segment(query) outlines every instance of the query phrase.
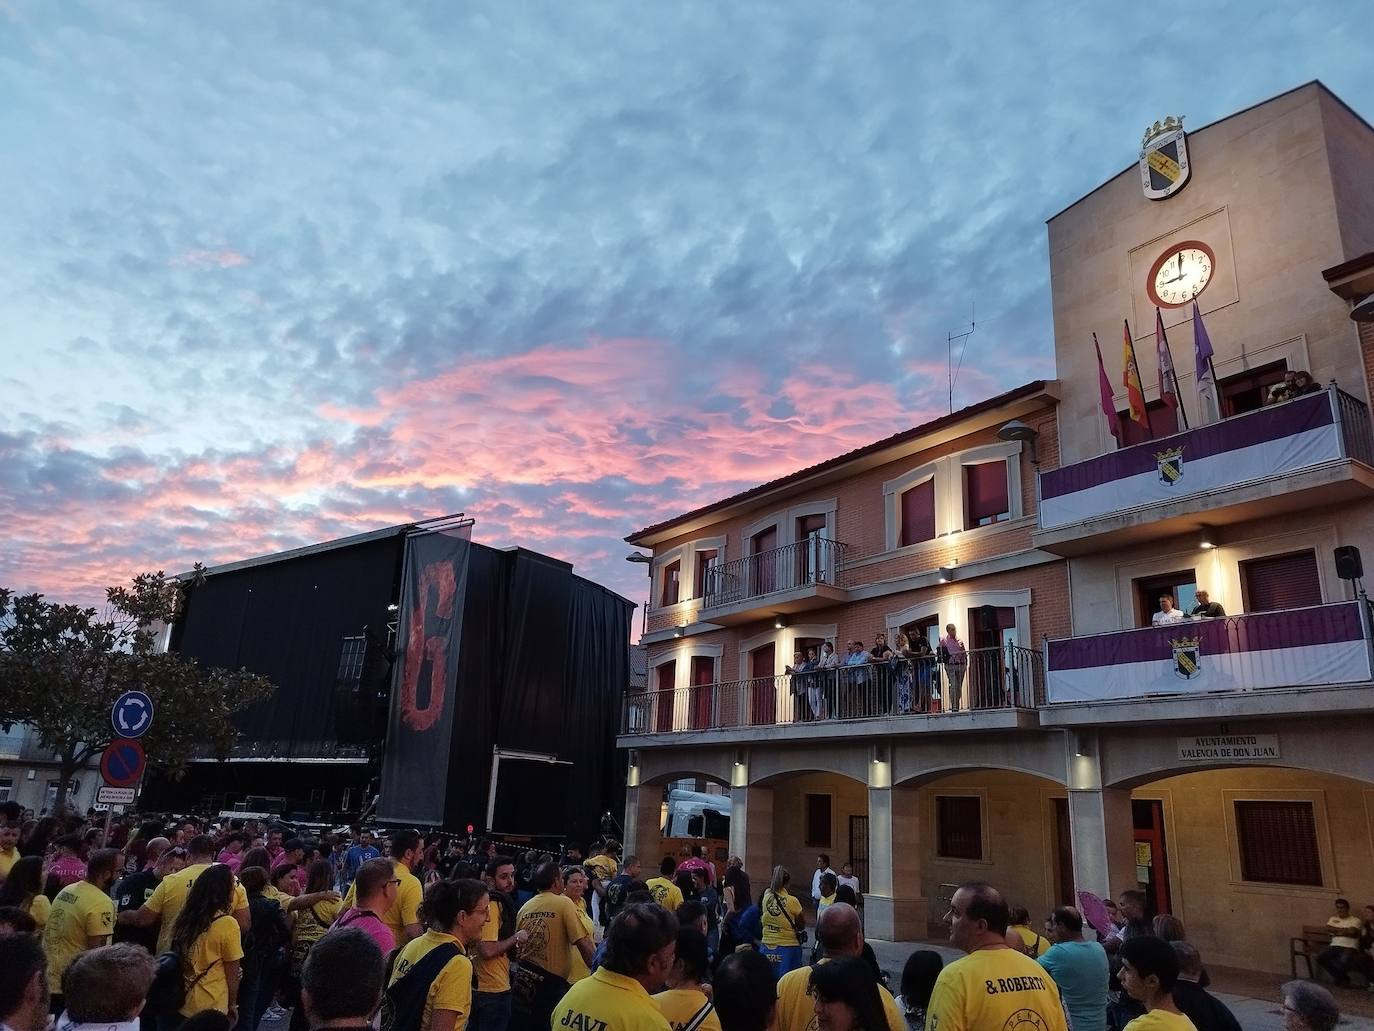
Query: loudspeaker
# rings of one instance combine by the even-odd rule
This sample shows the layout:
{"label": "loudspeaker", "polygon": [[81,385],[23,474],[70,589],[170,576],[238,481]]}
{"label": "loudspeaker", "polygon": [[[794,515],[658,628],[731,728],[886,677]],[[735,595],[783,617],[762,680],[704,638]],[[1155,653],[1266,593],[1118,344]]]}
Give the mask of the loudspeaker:
{"label": "loudspeaker", "polygon": [[1347,580],[1361,579],[1363,575],[1362,558],[1358,547],[1347,545],[1334,548],[1334,556],[1338,577]]}
{"label": "loudspeaker", "polygon": [[977,611],[978,629],[981,631],[996,631],[998,628],[998,619],[996,607],[989,605],[984,605],[979,607]]}

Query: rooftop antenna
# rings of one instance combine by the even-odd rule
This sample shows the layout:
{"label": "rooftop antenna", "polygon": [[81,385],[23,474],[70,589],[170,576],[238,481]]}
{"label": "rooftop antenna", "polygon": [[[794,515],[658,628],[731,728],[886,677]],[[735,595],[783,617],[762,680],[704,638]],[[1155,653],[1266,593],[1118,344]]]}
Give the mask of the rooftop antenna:
{"label": "rooftop antenna", "polygon": [[[971,318],[966,331],[950,331],[947,335],[947,373],[950,415],[954,412],[954,387],[966,353],[968,338],[975,332],[976,301],[971,303]],[[958,340],[961,345],[961,351],[957,366],[952,358],[953,343]]]}

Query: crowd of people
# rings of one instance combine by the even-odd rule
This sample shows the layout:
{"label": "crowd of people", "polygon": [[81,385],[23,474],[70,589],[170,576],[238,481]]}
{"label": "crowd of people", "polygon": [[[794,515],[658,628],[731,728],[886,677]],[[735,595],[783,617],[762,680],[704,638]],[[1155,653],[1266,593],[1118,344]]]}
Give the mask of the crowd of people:
{"label": "crowd of people", "polygon": [[[1200,954],[1171,915],[1147,921],[1142,893],[1127,890],[1113,905],[1110,933],[1098,936],[1074,907],[1056,907],[1040,928],[989,884],[971,881],[955,890],[944,916],[951,945],[964,954],[948,963],[937,949],[917,949],[905,962],[894,994],[863,931],[863,898],[852,868],[819,855],[807,894],[780,865],[757,895],[738,857],[719,868],[697,848],[684,858],[664,856],[652,877],[611,839],[598,842],[589,857],[574,849],[506,855],[497,842],[471,838],[429,843],[418,830],[392,830],[383,841],[360,829],[309,840],[245,820],[218,827],[195,820],[116,821],[109,836],[73,816],[53,827],[6,806],[0,810],[0,1027],[8,1031],[255,1031],[268,1015],[301,1031],[897,1031],[1028,1028],[1063,1031],[1233,1031],[1240,1026],[1209,986]],[[1329,992],[1311,982],[1290,982],[1282,990],[1289,1031],[1331,1031],[1340,1015]],[[1374,911],[1355,919],[1346,904],[1333,919],[1332,950],[1360,948]],[[1320,961],[1332,974],[1368,973],[1358,959],[1330,951]]]}

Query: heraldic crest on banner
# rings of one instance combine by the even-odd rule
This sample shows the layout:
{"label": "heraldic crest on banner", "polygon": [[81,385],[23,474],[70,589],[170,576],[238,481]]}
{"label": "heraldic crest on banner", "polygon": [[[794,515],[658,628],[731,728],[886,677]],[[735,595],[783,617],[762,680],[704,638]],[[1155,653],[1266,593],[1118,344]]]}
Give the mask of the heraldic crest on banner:
{"label": "heraldic crest on banner", "polygon": [[1172,486],[1182,479],[1184,472],[1184,448],[1180,446],[1155,453],[1159,472],[1159,480],[1167,485]]}
{"label": "heraldic crest on banner", "polygon": [[1176,675],[1181,679],[1190,680],[1200,675],[1201,671],[1200,654],[1200,637],[1186,638],[1170,640]]}
{"label": "heraldic crest on banner", "polygon": [[1145,131],[1142,141],[1139,163],[1144,195],[1150,200],[1163,200],[1178,192],[1189,180],[1191,171],[1182,116],[1170,116],[1161,121],[1157,121]]}

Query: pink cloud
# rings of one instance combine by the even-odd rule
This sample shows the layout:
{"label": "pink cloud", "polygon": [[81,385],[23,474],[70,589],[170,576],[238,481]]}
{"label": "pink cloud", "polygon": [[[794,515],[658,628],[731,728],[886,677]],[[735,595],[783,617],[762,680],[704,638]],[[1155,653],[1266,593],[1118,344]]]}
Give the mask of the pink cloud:
{"label": "pink cloud", "polygon": [[209,268],[217,268],[224,269],[248,265],[251,259],[245,255],[231,249],[191,249],[181,252],[169,261],[171,267],[184,267],[204,269]]}

